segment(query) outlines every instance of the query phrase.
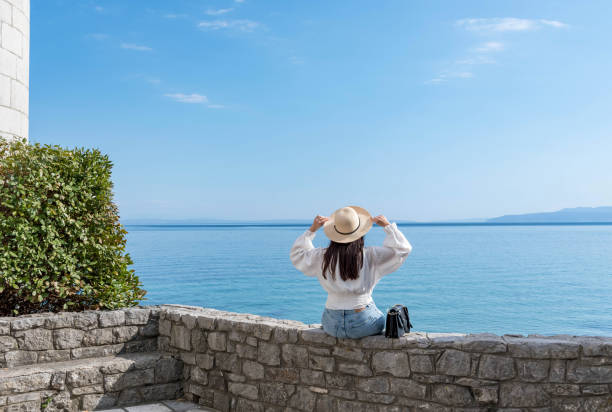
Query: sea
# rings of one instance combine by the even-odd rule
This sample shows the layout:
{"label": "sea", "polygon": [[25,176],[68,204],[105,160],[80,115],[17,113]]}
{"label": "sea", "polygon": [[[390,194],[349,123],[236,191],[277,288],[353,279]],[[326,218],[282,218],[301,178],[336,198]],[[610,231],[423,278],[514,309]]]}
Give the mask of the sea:
{"label": "sea", "polygon": [[[400,269],[382,279],[374,290],[373,297],[377,306],[384,312],[395,303],[407,305],[415,331],[511,334],[559,334],[612,336],[612,224],[398,224],[400,229],[413,246],[413,251]],[[147,292],[143,305],[171,303],[190,305],[297,320],[310,324],[319,323],[327,295],[315,278],[307,277],[292,266],[288,255],[294,240],[307,229],[307,224],[262,224],[154,225],[127,225],[128,235],[127,249],[134,262],[132,266]],[[366,236],[365,245],[381,245],[386,233],[376,226]],[[314,240],[315,247],[325,247],[329,241],[320,230]]]}

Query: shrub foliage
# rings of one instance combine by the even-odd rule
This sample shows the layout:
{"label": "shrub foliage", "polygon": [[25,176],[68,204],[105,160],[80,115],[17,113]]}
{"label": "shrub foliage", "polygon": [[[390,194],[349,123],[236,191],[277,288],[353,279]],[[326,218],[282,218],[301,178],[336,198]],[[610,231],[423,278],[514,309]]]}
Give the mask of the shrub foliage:
{"label": "shrub foliage", "polygon": [[0,316],[50,311],[96,309],[112,309],[135,305],[145,294],[137,276],[129,266],[132,262],[125,249],[126,232],[120,223],[117,208],[113,201],[111,174],[112,162],[98,150],[82,149],[67,150],[57,146],[30,145],[23,141],[6,141],[0,140]]}

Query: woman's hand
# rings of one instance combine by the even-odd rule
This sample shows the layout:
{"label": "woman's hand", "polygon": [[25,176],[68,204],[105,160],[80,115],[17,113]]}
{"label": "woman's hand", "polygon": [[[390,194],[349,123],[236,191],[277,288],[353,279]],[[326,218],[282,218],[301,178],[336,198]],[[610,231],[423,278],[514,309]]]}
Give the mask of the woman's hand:
{"label": "woman's hand", "polygon": [[380,226],[384,227],[390,224],[386,217],[383,215],[379,215],[375,217],[373,217],[371,218],[372,222]]}
{"label": "woman's hand", "polygon": [[329,218],[323,216],[317,215],[314,220],[309,230],[312,232],[316,232],[320,227],[324,225],[325,222],[329,220]]}

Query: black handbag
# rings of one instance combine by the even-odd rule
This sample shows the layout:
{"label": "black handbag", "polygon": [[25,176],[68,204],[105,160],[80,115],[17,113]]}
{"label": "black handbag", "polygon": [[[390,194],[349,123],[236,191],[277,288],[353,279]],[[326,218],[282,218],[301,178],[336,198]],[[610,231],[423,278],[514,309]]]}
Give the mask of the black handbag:
{"label": "black handbag", "polygon": [[407,308],[400,304],[396,304],[389,309],[387,313],[385,332],[385,337],[390,338],[398,338],[409,332],[413,326],[410,321],[409,313]]}

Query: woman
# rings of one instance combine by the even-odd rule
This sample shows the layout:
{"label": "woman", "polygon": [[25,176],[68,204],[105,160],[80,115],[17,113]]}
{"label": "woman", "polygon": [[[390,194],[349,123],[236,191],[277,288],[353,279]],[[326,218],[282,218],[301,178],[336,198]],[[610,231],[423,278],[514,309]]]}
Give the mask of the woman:
{"label": "woman", "polygon": [[[326,333],[339,338],[356,338],[379,334],[384,330],[385,316],[375,305],[371,295],[374,287],[382,277],[395,271],[401,266],[413,248],[394,223],[390,224],[384,216],[371,217],[365,209],[355,206],[349,206],[337,210],[329,218],[321,216],[315,218],[311,227],[298,237],[294,243],[290,253],[291,260],[296,268],[308,276],[317,277],[321,285],[329,293],[322,317],[322,325]],[[372,226],[373,222],[383,227],[386,237],[382,247],[364,247],[364,236]],[[321,225],[330,241],[328,248],[314,248],[312,240]]]}

